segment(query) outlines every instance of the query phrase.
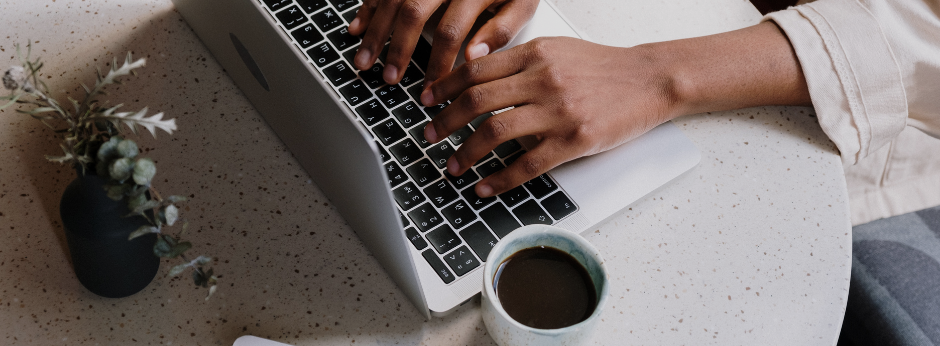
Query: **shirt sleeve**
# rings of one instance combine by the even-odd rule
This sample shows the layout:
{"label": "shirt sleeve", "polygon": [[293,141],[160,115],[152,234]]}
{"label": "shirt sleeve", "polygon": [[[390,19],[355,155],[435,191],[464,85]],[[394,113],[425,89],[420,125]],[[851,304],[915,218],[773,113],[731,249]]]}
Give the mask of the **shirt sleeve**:
{"label": "shirt sleeve", "polygon": [[766,15],[764,19],[774,21],[787,35],[800,62],[821,127],[838,148],[846,165],[854,164],[890,142],[909,124],[934,137],[940,138],[940,36],[940,5],[929,0],[820,0]]}

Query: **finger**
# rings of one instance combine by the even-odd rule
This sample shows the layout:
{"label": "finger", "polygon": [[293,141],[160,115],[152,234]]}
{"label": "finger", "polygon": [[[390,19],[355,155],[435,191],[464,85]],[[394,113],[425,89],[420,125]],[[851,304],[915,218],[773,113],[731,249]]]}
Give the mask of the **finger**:
{"label": "finger", "polygon": [[376,0],[366,0],[357,12],[356,16],[349,25],[347,31],[354,36],[358,36],[366,31],[377,7]]}
{"label": "finger", "polygon": [[383,48],[391,33],[392,26],[394,19],[403,0],[388,0],[380,3],[376,11],[379,15],[373,16],[355,58],[354,64],[357,69],[362,70],[370,68],[374,63],[379,53]]}
{"label": "finger", "polygon": [[424,26],[426,21],[443,2],[443,0],[430,1],[410,0],[405,0],[404,4],[400,7],[394,27],[394,34],[392,38],[386,64],[384,69],[383,78],[387,84],[397,84],[403,76]]}
{"label": "finger", "polygon": [[464,0],[460,1],[452,1],[440,22],[435,33],[430,58],[426,75],[426,82],[432,82],[441,76],[451,71],[462,43],[472,27],[476,19],[486,8],[491,1],[480,2]]}
{"label": "finger", "polygon": [[499,145],[510,140],[532,134],[541,133],[549,130],[547,121],[538,121],[542,114],[536,106],[527,105],[494,115],[482,123],[479,129],[470,136],[457,150],[447,162],[447,172],[454,176],[459,176],[463,174],[477,162]]}
{"label": "finger", "polygon": [[489,82],[517,74],[525,68],[525,60],[522,55],[524,51],[518,47],[500,53],[487,56],[465,63],[452,72],[443,76],[438,80],[428,85],[421,95],[421,102],[426,106],[432,106],[454,98],[472,86]]}
{"label": "finger", "polygon": [[468,88],[462,93],[427,125],[424,133],[426,139],[432,143],[436,143],[464,126],[478,116],[487,112],[495,111],[516,105],[527,103],[532,98],[530,84],[525,82],[523,76],[514,76],[509,78],[502,79]]}
{"label": "finger", "polygon": [[567,145],[565,141],[557,137],[551,137],[544,140],[532,150],[524,154],[518,159],[507,167],[485,178],[478,183],[475,191],[479,197],[484,198],[503,193],[550,170],[555,167],[579,156],[575,148]]}
{"label": "finger", "polygon": [[538,1],[512,1],[502,6],[498,11],[495,16],[482,26],[468,43],[465,53],[465,60],[470,61],[479,58],[504,47],[515,37],[533,16],[538,5]]}

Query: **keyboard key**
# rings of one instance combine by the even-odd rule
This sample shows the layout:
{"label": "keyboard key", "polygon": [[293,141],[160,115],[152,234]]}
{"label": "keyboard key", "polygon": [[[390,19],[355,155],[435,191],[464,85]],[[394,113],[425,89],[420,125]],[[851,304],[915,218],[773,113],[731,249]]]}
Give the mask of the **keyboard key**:
{"label": "keyboard key", "polygon": [[468,205],[463,200],[458,200],[458,201],[442,209],[441,212],[443,215],[455,229],[459,229],[469,224],[477,219],[476,215]]}
{"label": "keyboard key", "polygon": [[444,259],[457,276],[462,276],[475,268],[479,267],[480,263],[470,252],[470,251],[466,246],[462,246],[444,256]]}
{"label": "keyboard key", "polygon": [[359,37],[351,35],[348,32],[347,28],[345,26],[326,35],[330,41],[339,51],[343,51],[356,45],[358,45],[361,40]]}
{"label": "keyboard key", "polygon": [[389,119],[373,127],[372,130],[382,143],[388,146],[405,137],[405,132],[393,119]]}
{"label": "keyboard key", "polygon": [[417,184],[418,186],[422,187],[433,182],[441,177],[441,174],[428,159],[424,159],[407,168],[408,173]]}
{"label": "keyboard key", "polygon": [[359,45],[356,45],[351,48],[341,53],[344,59],[352,65],[352,63],[354,60],[355,55],[358,51]]}
{"label": "keyboard key", "polygon": [[353,21],[357,14],[358,10],[361,6],[357,6],[352,9],[348,11],[341,14],[341,16],[345,19],[347,23],[351,23]]}
{"label": "keyboard key", "polygon": [[564,192],[560,191],[543,200],[541,204],[551,215],[555,220],[559,220],[574,212],[577,208]]}
{"label": "keyboard key", "polygon": [[493,150],[500,158],[504,158],[511,154],[512,154],[521,149],[522,149],[521,145],[515,140],[509,140],[499,145]]}
{"label": "keyboard key", "polygon": [[499,195],[499,197],[507,206],[512,207],[520,203],[529,197],[531,195],[522,186],[518,186],[504,193]]}
{"label": "keyboard key", "polygon": [[401,218],[401,221],[404,227],[406,227],[410,225],[410,221],[404,216],[400,210],[399,213],[399,214]]}
{"label": "keyboard key", "polygon": [[428,246],[427,242],[423,238],[417,230],[416,231],[413,227],[409,227],[405,229],[406,237],[410,240],[417,250],[421,250]]}
{"label": "keyboard key", "polygon": [[310,24],[308,24],[296,30],[291,33],[292,37],[296,40],[301,47],[305,49],[309,47],[315,43],[323,40],[323,35],[318,31]]}
{"label": "keyboard key", "polygon": [[480,216],[499,238],[501,239],[516,229],[522,226],[502,204],[498,203],[480,212]]}
{"label": "keyboard key", "polygon": [[402,169],[394,162],[390,162],[384,166],[388,177],[390,186],[393,188],[406,181],[407,181],[407,177]]}
{"label": "keyboard key", "polygon": [[355,74],[349,66],[349,65],[342,61],[340,61],[335,64],[323,69],[323,72],[326,76],[330,83],[337,87],[347,82],[356,78]]}
{"label": "keyboard key", "polygon": [[430,59],[431,50],[431,46],[429,42],[423,37],[419,36],[419,38],[414,51],[412,55],[412,58],[417,65],[424,71],[427,71],[428,64]]}
{"label": "keyboard key", "polygon": [[297,0],[298,5],[308,14],[312,13],[321,9],[327,6],[326,0]]}
{"label": "keyboard key", "polygon": [[377,99],[374,99],[356,108],[356,111],[361,119],[369,126],[371,126],[382,120],[388,118],[390,114],[385,110]]}
{"label": "keyboard key", "polygon": [[459,232],[460,236],[464,239],[476,255],[484,262],[486,261],[489,253],[498,241],[482,222],[476,222],[465,229]]}
{"label": "keyboard key", "polygon": [[513,213],[524,225],[539,224],[545,224],[549,225],[552,224],[552,220],[546,212],[537,204],[535,200],[530,200],[513,209]]}
{"label": "keyboard key", "polygon": [[291,4],[291,0],[264,0],[265,3],[269,9],[273,12],[275,12],[285,7],[286,6]]}
{"label": "keyboard key", "polygon": [[447,141],[443,141],[433,145],[430,149],[429,147],[426,151],[428,155],[438,168],[443,169],[446,165],[448,159],[452,156],[455,151],[451,145]]}
{"label": "keyboard key", "polygon": [[504,159],[505,165],[510,165],[514,162],[526,152],[523,150],[514,154],[508,158]]}
{"label": "keyboard key", "polygon": [[497,172],[505,167],[503,165],[499,160],[495,158],[481,165],[476,168],[479,175],[484,178],[492,174]]}
{"label": "keyboard key", "polygon": [[443,219],[429,203],[425,203],[414,210],[408,213],[408,215],[422,232],[426,232],[436,226],[442,223]]}
{"label": "keyboard key", "polygon": [[407,93],[412,96],[412,98],[416,101],[420,102],[420,95],[423,91],[423,83],[419,83],[407,88]]}
{"label": "keyboard key", "polygon": [[408,131],[411,137],[415,139],[420,148],[426,148],[432,144],[426,140],[424,136],[424,129],[428,122],[424,122],[414,127]]}
{"label": "keyboard key", "polygon": [[417,146],[412,139],[406,139],[388,148],[390,152],[403,166],[407,166],[416,161],[424,156],[422,151]]}
{"label": "keyboard key", "polygon": [[470,125],[472,125],[474,129],[478,129],[485,120],[495,115],[491,112],[489,112],[479,116],[470,122]]}
{"label": "keyboard key", "polygon": [[388,161],[391,157],[383,147],[377,142],[376,141],[376,146],[378,150],[379,156],[380,159],[383,163]]}
{"label": "keyboard key", "polygon": [[355,0],[330,0],[330,1],[333,5],[339,12],[343,12],[352,8],[359,4],[359,1]]}
{"label": "keyboard key", "polygon": [[[402,79],[400,83],[401,85],[406,87],[414,83],[423,79],[424,75],[413,63],[409,63],[408,67],[406,69]],[[415,100],[420,100],[416,96]]]}
{"label": "keyboard key", "polygon": [[361,80],[354,80],[353,82],[339,89],[340,92],[351,106],[355,106],[359,104],[372,97],[372,93]]}
{"label": "keyboard key", "polygon": [[446,172],[445,175],[448,179],[458,190],[463,188],[469,186],[479,180],[479,176],[475,173],[474,173],[472,169],[468,169],[464,174],[458,177],[455,177]]}
{"label": "keyboard key", "polygon": [[328,42],[324,42],[308,50],[307,51],[307,55],[314,61],[315,65],[321,68],[339,59],[339,55]]}
{"label": "keyboard key", "polygon": [[462,191],[462,195],[469,205],[473,207],[473,209],[478,210],[483,208],[495,201],[496,197],[481,198],[476,194],[475,190],[476,184]]}
{"label": "keyboard key", "polygon": [[423,202],[425,198],[413,183],[410,182],[392,191],[395,199],[401,208],[406,211]]}
{"label": "keyboard key", "polygon": [[438,253],[442,254],[446,253],[462,243],[460,239],[449,225],[445,224],[429,232],[425,235],[428,241],[435,249]]}
{"label": "keyboard key", "polygon": [[425,108],[425,111],[432,119],[440,113],[447,105],[447,103],[442,103],[437,105]]}
{"label": "keyboard key", "polygon": [[558,187],[552,179],[545,174],[543,174],[523,184],[533,195],[537,199],[539,199],[558,189]]}
{"label": "keyboard key", "polygon": [[437,256],[433,251],[429,249],[423,252],[422,255],[432,268],[435,271],[445,284],[453,282],[455,278],[451,272],[447,269],[443,262]]}
{"label": "keyboard key", "polygon": [[291,6],[284,10],[279,12],[275,15],[277,18],[288,31],[298,26],[307,21],[306,15],[296,6]]}
{"label": "keyboard key", "polygon": [[335,28],[340,26],[344,24],[344,22],[333,9],[329,8],[325,10],[312,15],[311,18],[316,26],[323,32],[328,32]]}
{"label": "keyboard key", "polygon": [[[400,122],[405,128],[408,128],[422,122],[428,118],[425,115],[414,102],[409,101],[402,106],[395,109],[392,113]],[[422,139],[423,137],[423,131],[422,133]]]}
{"label": "keyboard key", "polygon": [[434,205],[439,208],[450,203],[458,198],[458,194],[450,185],[446,180],[442,179],[425,188],[424,191],[431,200]]}
{"label": "keyboard key", "polygon": [[359,75],[370,88],[375,89],[385,84],[382,76],[383,70],[383,66],[379,64],[374,64],[371,68],[367,70],[363,70],[359,71]]}
{"label": "keyboard key", "polygon": [[388,85],[381,88],[376,91],[377,96],[388,109],[392,109],[402,103],[408,101],[408,96],[404,90],[398,85]]}
{"label": "keyboard key", "polygon": [[448,137],[455,146],[461,145],[474,131],[468,126],[464,126],[454,132]]}

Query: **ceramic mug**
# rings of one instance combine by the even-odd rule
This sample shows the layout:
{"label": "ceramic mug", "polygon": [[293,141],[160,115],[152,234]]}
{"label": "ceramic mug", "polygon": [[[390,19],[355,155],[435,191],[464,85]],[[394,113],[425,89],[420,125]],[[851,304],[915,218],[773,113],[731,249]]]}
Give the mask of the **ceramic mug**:
{"label": "ceramic mug", "polygon": [[[591,338],[596,324],[607,300],[609,282],[603,260],[598,250],[586,240],[574,232],[547,225],[529,225],[515,230],[498,242],[488,255],[484,270],[484,288],[482,296],[482,315],[484,323],[491,337],[501,346],[522,345],[563,345],[570,346],[579,345]],[[586,320],[568,327],[556,329],[539,329],[524,325],[511,318],[503,308],[494,289],[494,276],[500,264],[507,258],[519,251],[537,246],[553,247],[568,253],[586,268],[592,280],[598,297],[597,304],[593,312]]]}

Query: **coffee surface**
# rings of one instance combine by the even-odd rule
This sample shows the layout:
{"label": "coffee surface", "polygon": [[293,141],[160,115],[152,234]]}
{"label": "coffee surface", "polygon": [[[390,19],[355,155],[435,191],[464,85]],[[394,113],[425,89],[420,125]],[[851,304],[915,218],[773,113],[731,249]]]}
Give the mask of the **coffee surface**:
{"label": "coffee surface", "polygon": [[593,313],[597,303],[597,295],[592,281],[586,269],[577,260],[567,253],[551,247],[539,246],[518,251],[500,264],[493,280],[496,294],[504,310],[515,320],[527,326],[542,329],[554,329],[567,327],[585,320]]}

